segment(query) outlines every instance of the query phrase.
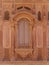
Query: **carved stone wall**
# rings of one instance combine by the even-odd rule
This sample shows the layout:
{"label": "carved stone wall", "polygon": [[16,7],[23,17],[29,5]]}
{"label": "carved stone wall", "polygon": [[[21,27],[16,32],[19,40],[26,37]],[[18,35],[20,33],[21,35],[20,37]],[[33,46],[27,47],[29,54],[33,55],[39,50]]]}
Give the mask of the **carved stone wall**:
{"label": "carved stone wall", "polygon": [[[49,6],[49,1],[47,0],[0,0],[0,60],[3,60],[1,61],[6,60],[16,60],[14,61],[19,60],[49,60],[49,22],[48,18]],[[20,48],[22,49],[18,48],[17,35],[18,31],[17,33],[18,27],[18,21],[23,18],[24,18],[25,18],[29,20],[29,23],[30,35],[29,48]],[[40,12],[40,14],[37,13]],[[39,18],[40,15],[40,20]],[[6,15],[5,13],[6,11]]]}

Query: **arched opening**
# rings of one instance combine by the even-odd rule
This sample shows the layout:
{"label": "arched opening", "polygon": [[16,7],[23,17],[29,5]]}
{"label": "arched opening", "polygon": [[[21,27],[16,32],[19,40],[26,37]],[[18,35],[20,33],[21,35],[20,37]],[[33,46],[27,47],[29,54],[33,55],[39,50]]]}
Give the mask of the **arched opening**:
{"label": "arched opening", "polygon": [[21,19],[18,21],[18,47],[28,48],[29,46],[30,35],[29,26],[29,21],[25,18]]}
{"label": "arched opening", "polygon": [[[22,59],[27,59],[27,57],[30,59],[32,55],[32,49],[33,51],[32,44],[32,31],[33,19],[31,14],[27,12],[25,12],[21,13],[23,12],[19,13],[13,18],[15,24],[13,25],[15,26],[14,29],[14,36],[15,34],[14,38],[15,36],[14,43],[14,55],[12,55],[16,58],[14,59],[18,59],[19,61],[19,59],[24,60]],[[29,54],[29,58],[28,56]]]}

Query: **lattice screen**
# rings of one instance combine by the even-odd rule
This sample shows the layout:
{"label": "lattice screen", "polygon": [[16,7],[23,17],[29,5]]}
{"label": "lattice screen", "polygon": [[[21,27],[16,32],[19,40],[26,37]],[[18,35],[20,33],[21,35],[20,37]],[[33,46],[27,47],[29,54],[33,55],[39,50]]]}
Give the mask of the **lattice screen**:
{"label": "lattice screen", "polygon": [[18,23],[18,46],[22,46],[25,47],[29,45],[29,37],[30,39],[29,34],[29,24],[27,19],[21,19]]}

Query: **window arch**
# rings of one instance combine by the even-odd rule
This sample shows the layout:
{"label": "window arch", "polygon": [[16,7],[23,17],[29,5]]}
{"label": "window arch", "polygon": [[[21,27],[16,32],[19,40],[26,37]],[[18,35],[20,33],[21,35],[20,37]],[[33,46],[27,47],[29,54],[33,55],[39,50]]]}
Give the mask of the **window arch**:
{"label": "window arch", "polygon": [[4,14],[4,20],[9,20],[10,17],[9,12],[10,11],[5,11]]}
{"label": "window arch", "polygon": [[41,12],[39,10],[38,15],[38,20],[41,21]]}

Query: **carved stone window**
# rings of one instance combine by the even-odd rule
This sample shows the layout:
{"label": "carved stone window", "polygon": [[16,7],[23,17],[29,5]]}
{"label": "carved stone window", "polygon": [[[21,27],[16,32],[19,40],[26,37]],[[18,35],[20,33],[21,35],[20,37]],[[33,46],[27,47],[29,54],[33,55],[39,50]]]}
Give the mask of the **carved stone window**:
{"label": "carved stone window", "polygon": [[9,12],[10,11],[5,11],[4,16],[4,20],[9,20],[10,17]]}
{"label": "carved stone window", "polygon": [[24,47],[22,48],[27,47],[29,46],[29,39],[30,41],[29,37],[30,39],[29,34],[29,24],[27,19],[21,19],[18,24],[18,44],[19,42],[18,46],[20,47]]}
{"label": "carved stone window", "polygon": [[38,20],[41,21],[41,12],[39,10],[38,15]]}

